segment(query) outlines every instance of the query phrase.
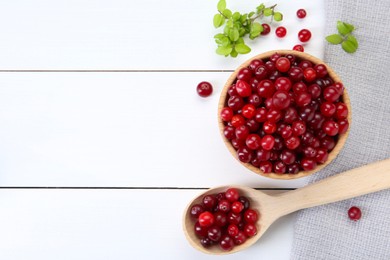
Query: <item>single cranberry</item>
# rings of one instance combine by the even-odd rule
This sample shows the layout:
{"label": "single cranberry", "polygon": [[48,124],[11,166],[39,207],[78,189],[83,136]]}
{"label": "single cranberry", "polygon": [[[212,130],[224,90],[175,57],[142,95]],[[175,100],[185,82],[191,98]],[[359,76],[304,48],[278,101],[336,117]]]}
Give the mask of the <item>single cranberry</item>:
{"label": "single cranberry", "polygon": [[196,204],[192,206],[190,212],[191,217],[196,218],[198,218],[200,214],[204,212],[205,210],[203,206],[199,204]]}
{"label": "single cranberry", "polygon": [[218,226],[222,227],[226,226],[227,222],[227,217],[226,213],[222,212],[223,211],[218,211],[214,213],[214,224]]}
{"label": "single cranberry", "polygon": [[284,56],[291,62],[289,63],[293,64],[294,63],[296,58],[295,55],[291,54],[288,54]]}
{"label": "single cranberry", "polygon": [[246,224],[244,228],[244,232],[248,237],[252,237],[256,235],[257,234],[257,230],[256,225],[252,223],[247,223],[249,224]]}
{"label": "single cranberry", "polygon": [[289,165],[295,162],[296,160],[296,154],[292,151],[287,149],[282,151],[279,157],[282,162],[287,165]]}
{"label": "single cranberry", "polygon": [[237,127],[241,126],[245,124],[245,120],[243,116],[238,114],[237,114],[232,117],[231,121],[230,121],[233,127]]}
{"label": "single cranberry", "polygon": [[273,106],[273,104],[272,97],[265,99],[264,103],[266,108],[269,109],[275,108]]}
{"label": "single cranberry", "polygon": [[[243,80],[237,80],[236,85],[236,90],[239,96],[243,97],[247,97],[251,95],[252,91],[252,89],[248,82],[247,82]],[[249,72],[249,69],[248,70]]]}
{"label": "single cranberry", "polygon": [[309,120],[309,124],[310,126],[313,130],[317,130],[322,129],[322,126],[325,121],[325,117],[321,114],[317,112],[314,115],[314,116],[310,122]]}
{"label": "single cranberry", "polygon": [[346,133],[349,127],[349,123],[347,119],[342,119],[344,120],[340,120],[338,121],[339,129],[339,134],[343,134]]}
{"label": "single cranberry", "polygon": [[273,108],[272,108],[268,111],[267,116],[267,120],[268,120],[272,122],[279,122],[277,121],[281,120],[282,116],[283,116],[281,111]]}
{"label": "single cranberry", "polygon": [[277,37],[282,38],[286,36],[287,32],[286,28],[282,26],[280,26],[276,28],[275,33]]}
{"label": "single cranberry", "polygon": [[214,243],[212,240],[207,237],[204,237],[200,239],[200,241],[201,245],[205,248],[207,248],[211,247]]}
{"label": "single cranberry", "polygon": [[299,164],[297,163],[292,163],[294,164],[287,165],[287,173],[293,174],[297,174],[298,173],[300,169],[299,168]]}
{"label": "single cranberry", "polygon": [[285,123],[289,123],[290,124],[296,120],[298,119],[298,114],[297,110],[293,107],[288,107],[285,111],[284,118],[285,119],[283,119]]}
{"label": "single cranberry", "polygon": [[329,77],[326,77],[323,79],[325,86],[333,86],[334,87],[333,83],[335,82]]}
{"label": "single cranberry", "polygon": [[258,108],[255,112],[255,120],[260,123],[265,122],[267,119],[267,112],[266,108],[260,107],[262,108]]}
{"label": "single cranberry", "polygon": [[338,103],[334,106],[336,107],[336,112],[335,117],[338,119],[343,119],[347,118],[348,114],[348,109],[346,105],[347,104],[342,103]]}
{"label": "single cranberry", "polygon": [[344,90],[344,87],[342,83],[341,82],[337,82],[333,84],[333,88],[334,86],[338,91],[341,96]]}
{"label": "single cranberry", "polygon": [[213,90],[212,86],[209,82],[203,81],[204,82],[200,82],[197,86],[197,92],[199,96],[203,97],[207,97],[211,95]]}
{"label": "single cranberry", "polygon": [[293,132],[292,127],[289,125],[287,125],[282,129],[281,134],[282,138],[286,139],[292,136]]}
{"label": "single cranberry", "polygon": [[249,209],[244,212],[244,219],[246,222],[247,223],[256,223],[258,219],[258,215],[257,211],[252,209]]}
{"label": "single cranberry", "polygon": [[243,204],[241,202],[237,201],[233,202],[231,206],[231,210],[235,213],[240,213],[244,208]]}
{"label": "single cranberry", "polygon": [[318,64],[314,66],[314,68],[316,71],[318,77],[323,78],[327,75],[328,75],[327,67],[323,64]]}
{"label": "single cranberry", "polygon": [[253,71],[259,66],[264,64],[265,63],[261,60],[259,59],[255,59],[251,61],[248,67],[249,67],[249,69]]}
{"label": "single cranberry", "polygon": [[245,147],[245,140],[241,140],[234,138],[232,139],[231,140],[232,146],[237,150],[243,147]]}
{"label": "single cranberry", "polygon": [[301,142],[302,140],[303,144],[308,145],[311,143],[314,137],[313,133],[309,131],[306,131],[301,137]]}
{"label": "single cranberry", "polygon": [[326,162],[328,158],[328,154],[327,149],[323,148],[317,148],[316,150],[316,154],[315,159],[317,162],[322,164]]}
{"label": "single cranberry", "polygon": [[244,68],[240,69],[237,75],[237,79],[239,80],[243,80],[248,82],[252,76],[252,71],[248,68]]}
{"label": "single cranberry", "polygon": [[292,84],[289,78],[285,77],[281,77],[277,78],[274,84],[276,90],[280,90],[289,91],[292,85]]}
{"label": "single cranberry", "polygon": [[301,92],[297,94],[296,93],[295,101],[296,105],[300,107],[303,107],[307,105],[311,102],[311,95],[307,92]]}
{"label": "single cranberry", "polygon": [[275,122],[269,121],[265,121],[263,125],[263,129],[266,134],[271,134],[275,132],[277,128],[277,126]]}
{"label": "single cranberry", "polygon": [[360,208],[356,207],[357,206],[352,206],[348,211],[348,215],[351,220],[356,221],[360,219],[362,214],[361,215],[361,211]]}
{"label": "single cranberry", "polygon": [[238,213],[233,213],[235,212],[230,211],[227,216],[228,220],[228,223],[238,225],[242,220],[242,214]]}
{"label": "single cranberry", "polygon": [[302,92],[306,92],[307,91],[307,87],[305,83],[301,81],[296,83],[295,83],[292,88],[294,93],[297,94]]}
{"label": "single cranberry", "polygon": [[234,243],[233,238],[228,235],[223,235],[221,239],[219,244],[221,249],[225,251],[231,251],[234,247]]}
{"label": "single cranberry", "polygon": [[264,173],[268,173],[272,172],[273,166],[271,162],[269,161],[264,161],[260,163],[259,169]]}
{"label": "single cranberry", "polygon": [[234,112],[235,111],[236,111],[240,109],[244,106],[244,102],[242,98],[243,97],[241,97],[237,95],[238,96],[230,96],[230,98],[228,100],[228,107],[232,108]]}
{"label": "single cranberry", "polygon": [[274,62],[270,60],[265,63],[265,67],[270,71],[274,71],[276,69],[275,66],[275,62]]}
{"label": "single cranberry", "polygon": [[339,92],[338,91],[335,87],[329,86],[331,87],[326,87],[323,91],[323,93],[324,99],[330,102],[335,102],[340,96]]}
{"label": "single cranberry", "polygon": [[311,68],[313,67],[313,63],[308,60],[303,60],[299,62],[298,67],[302,69],[303,70],[308,69],[306,68]]}
{"label": "single cranberry", "polygon": [[310,31],[306,29],[302,29],[300,32],[299,30],[298,37],[301,42],[307,42],[309,41],[311,37],[311,33]]}
{"label": "single cranberry", "polygon": [[275,135],[274,138],[275,142],[274,140],[274,145],[273,150],[279,151],[283,149],[285,147],[284,144],[284,140],[281,136],[277,135]]}
{"label": "single cranberry", "polygon": [[281,174],[286,173],[286,165],[281,161],[276,161],[274,164],[274,169],[273,169],[275,173]]}
{"label": "single cranberry", "polygon": [[271,29],[271,27],[266,23],[264,23],[262,24],[263,30],[261,33],[261,35],[266,35],[270,33]]}
{"label": "single cranberry", "polygon": [[251,134],[247,136],[246,140],[246,144],[248,148],[254,150],[258,149],[261,145],[261,137],[257,134]]}
{"label": "single cranberry", "polygon": [[246,118],[251,118],[255,115],[255,111],[256,109],[254,105],[250,104],[246,104],[242,109],[242,115]]}
{"label": "single cranberry", "polygon": [[316,72],[314,68],[306,68],[303,73],[304,73],[304,77],[307,82],[311,82],[315,80],[317,76],[316,73]]}
{"label": "single cranberry", "polygon": [[305,171],[309,171],[315,169],[317,166],[317,164],[315,160],[310,158],[303,158],[301,162],[301,166]]}
{"label": "single cranberry", "polygon": [[232,118],[234,114],[232,108],[228,107],[224,107],[221,111],[220,115],[222,120],[226,122],[230,121]]}
{"label": "single cranberry", "polygon": [[218,204],[218,210],[222,212],[227,213],[230,211],[231,207],[231,206],[230,202],[226,199],[219,201]]}
{"label": "single cranberry", "polygon": [[333,116],[336,111],[336,105],[330,102],[325,102],[321,104],[320,108],[321,114],[325,116],[325,117],[329,117]]}
{"label": "single cranberry", "polygon": [[288,149],[293,150],[297,148],[300,144],[300,139],[298,137],[294,136],[291,137],[285,140],[285,144]]}
{"label": "single cranberry", "polygon": [[204,207],[209,210],[213,210],[216,205],[217,205],[217,201],[214,195],[206,195],[205,197],[204,195],[202,202]]}
{"label": "single cranberry", "polygon": [[339,130],[339,124],[332,120],[328,120],[323,123],[322,129],[326,134],[330,136],[334,136],[338,134]]}
{"label": "single cranberry", "polygon": [[271,153],[269,150],[259,149],[258,149],[256,153],[256,157],[262,162],[263,161],[268,161],[270,159]]}
{"label": "single cranberry", "polygon": [[[283,90],[279,90],[274,93],[272,100],[273,105],[275,108],[280,110],[285,109],[290,106],[291,100],[289,95],[287,91]],[[280,117],[282,116],[280,112]]]}
{"label": "single cranberry", "polygon": [[246,121],[246,126],[248,126],[248,127],[250,131],[250,132],[254,132],[258,131],[260,127],[260,123],[259,123],[254,119],[253,118]]}
{"label": "single cranberry", "polygon": [[208,236],[207,235],[208,227],[204,226],[201,226],[199,222],[200,221],[197,221],[194,226],[194,231],[196,235],[200,238]]}
{"label": "single cranberry", "polygon": [[298,9],[296,14],[298,18],[302,19],[306,17],[306,13],[307,14],[305,9]]}
{"label": "single cranberry", "polygon": [[275,87],[273,82],[270,80],[261,80],[257,87],[257,92],[260,97],[268,98],[273,96],[271,95],[273,95],[275,91]]}
{"label": "single cranberry", "polygon": [[301,68],[297,67],[291,67],[289,71],[288,70],[288,74],[291,80],[295,82],[300,81],[302,80],[304,76],[303,71]]}
{"label": "single cranberry", "polygon": [[261,143],[261,145],[264,150],[270,150],[274,147],[275,141],[275,140],[274,136],[270,135],[266,135],[262,138]]}
{"label": "single cranberry", "polygon": [[238,233],[233,239],[235,245],[240,245],[246,242],[247,238],[244,232],[240,230]]}
{"label": "single cranberry", "polygon": [[207,211],[200,213],[198,220],[201,227],[209,227],[214,224],[214,216],[211,212]]}
{"label": "single cranberry", "polygon": [[228,235],[231,237],[237,236],[240,230],[239,230],[238,226],[234,224],[230,224],[229,226],[228,224],[227,231]]}
{"label": "single cranberry", "polygon": [[223,133],[225,137],[229,140],[233,139],[235,135],[234,132],[235,134],[235,128],[231,126],[225,126]]}
{"label": "single cranberry", "polygon": [[301,52],[304,52],[304,47],[302,45],[298,44],[294,46],[293,49],[293,50]]}
{"label": "single cranberry", "polygon": [[261,103],[262,101],[261,96],[260,98],[258,94],[253,94],[249,96],[248,101],[251,104],[256,107],[258,107]]}
{"label": "single cranberry", "polygon": [[240,196],[238,200],[240,202],[241,202],[244,207],[244,211],[245,210],[249,209],[250,205],[250,203],[249,199],[244,196]]}
{"label": "single cranberry", "polygon": [[321,93],[321,87],[317,84],[313,84],[308,87],[308,93],[311,94],[312,98],[315,99],[319,97],[320,97]]}
{"label": "single cranberry", "polygon": [[240,147],[237,151],[237,156],[240,161],[246,163],[250,162],[252,158],[252,152],[248,147],[244,146],[245,147]]}
{"label": "single cranberry", "polygon": [[234,84],[230,86],[229,87],[227,91],[229,96],[233,96],[238,95],[237,90],[236,92],[235,84]]}
{"label": "single cranberry", "polygon": [[292,125],[293,135],[298,136],[299,136],[305,133],[306,131],[306,123],[304,121],[300,120],[296,121],[294,121]]}
{"label": "single cranberry", "polygon": [[280,57],[277,61],[276,59],[275,65],[277,70],[281,72],[287,72],[290,68],[291,65],[290,60],[285,57]]}
{"label": "single cranberry", "polygon": [[305,156],[305,157],[310,158],[315,158],[317,153],[317,150],[314,148],[309,146],[304,148],[303,147],[303,152]]}
{"label": "single cranberry", "polygon": [[214,225],[212,226],[208,229],[208,235],[207,233],[208,238],[215,242],[217,242],[221,239],[222,235],[222,232],[221,227]]}
{"label": "single cranberry", "polygon": [[218,201],[222,201],[220,200],[226,199],[225,194],[225,192],[221,192],[215,195],[215,196],[217,200]]}
{"label": "single cranberry", "polygon": [[278,53],[275,53],[270,56],[270,61],[275,62],[277,62],[275,61],[281,57],[282,56]]}
{"label": "single cranberry", "polygon": [[250,133],[249,127],[245,125],[242,125],[238,127],[235,130],[235,135],[237,139],[241,140],[245,140]]}
{"label": "single cranberry", "polygon": [[256,67],[255,72],[255,76],[257,80],[261,80],[265,79],[268,75],[270,71],[265,65],[258,65],[260,66]]}
{"label": "single cranberry", "polygon": [[299,117],[303,120],[307,122],[311,121],[314,118],[315,114],[315,109],[313,107],[309,106],[304,106],[306,107],[301,108],[299,112]]}
{"label": "single cranberry", "polygon": [[[330,151],[334,148],[336,144],[334,139],[330,136],[327,136],[325,137],[320,140],[320,146],[323,148],[328,149],[326,150]],[[313,144],[312,146],[314,147]]]}
{"label": "single cranberry", "polygon": [[233,202],[238,201],[239,197],[240,197],[238,189],[234,188],[228,188],[225,193],[226,199],[231,202]]}

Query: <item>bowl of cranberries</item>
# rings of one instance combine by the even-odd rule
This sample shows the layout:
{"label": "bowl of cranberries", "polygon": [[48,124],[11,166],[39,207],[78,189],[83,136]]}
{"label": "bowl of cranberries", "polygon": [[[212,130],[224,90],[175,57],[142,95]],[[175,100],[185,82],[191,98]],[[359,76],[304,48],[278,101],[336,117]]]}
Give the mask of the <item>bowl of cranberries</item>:
{"label": "bowl of cranberries", "polygon": [[345,143],[349,132],[349,125],[351,121],[351,110],[349,97],[338,75],[321,60],[306,53],[288,50],[279,50],[264,53],[251,58],[236,69],[227,81],[221,93],[218,110],[218,121],[221,134],[228,149],[234,157],[250,170],[260,175],[277,179],[291,179],[304,177],[320,170],[330,163],[338,154]]}

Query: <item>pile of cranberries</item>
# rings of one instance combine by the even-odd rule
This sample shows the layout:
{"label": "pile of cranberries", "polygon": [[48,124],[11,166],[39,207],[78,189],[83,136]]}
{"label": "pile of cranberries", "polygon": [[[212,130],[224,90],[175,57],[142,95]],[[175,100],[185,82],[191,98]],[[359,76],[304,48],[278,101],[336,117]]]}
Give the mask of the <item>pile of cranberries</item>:
{"label": "pile of cranberries", "polygon": [[195,222],[194,227],[194,231],[203,247],[207,248],[213,245],[218,245],[222,250],[229,251],[233,249],[235,245],[242,245],[247,239],[256,235],[257,231],[256,223],[259,217],[258,211],[250,208],[250,201],[245,197],[240,195],[238,190],[234,188],[229,188],[224,192],[216,194],[207,195],[202,198],[202,203],[193,205],[190,210],[190,215]]}
{"label": "pile of cranberries", "polygon": [[235,149],[239,160],[244,163],[249,163],[267,173],[273,172],[279,174],[289,173],[294,174],[300,171],[309,171],[326,162],[328,158],[328,154],[336,145],[339,135],[346,133],[349,126],[348,118],[348,109],[342,98],[344,87],[341,82],[334,82],[328,74],[327,67],[323,64],[314,64],[308,60],[300,59],[292,54],[282,55],[275,53],[267,60],[253,59],[248,67],[240,70],[234,83],[229,86],[225,105],[220,112],[220,116],[224,124],[224,135]]}

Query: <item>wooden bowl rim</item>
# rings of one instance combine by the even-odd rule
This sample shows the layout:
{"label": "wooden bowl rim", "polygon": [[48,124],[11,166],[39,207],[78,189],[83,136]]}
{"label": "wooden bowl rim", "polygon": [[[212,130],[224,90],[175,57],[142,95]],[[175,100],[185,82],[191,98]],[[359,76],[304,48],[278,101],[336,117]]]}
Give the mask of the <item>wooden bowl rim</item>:
{"label": "wooden bowl rim", "polygon": [[[296,174],[286,174],[268,173],[264,173],[258,168],[249,163],[244,163],[238,160],[236,151],[229,141],[224,135],[223,132],[225,126],[220,116],[221,109],[225,106],[228,89],[235,80],[239,70],[248,67],[251,61],[255,59],[268,59],[272,54],[277,53],[283,55],[292,54],[301,59],[305,59],[310,61],[314,64],[324,64],[328,71],[329,76],[336,82],[342,82],[340,78],[333,70],[333,69],[320,59],[309,54],[292,50],[273,50],[259,54],[247,60],[238,67],[230,76],[221,92],[218,107],[218,122],[220,133],[226,146],[230,152],[240,163],[253,172],[262,176],[275,179],[290,180],[305,177],[321,170],[332,162],[337,156],[345,144],[350,131],[350,126],[346,133],[340,135],[337,143],[333,150],[329,153],[328,160],[323,164],[318,165],[314,170],[308,171],[301,171]],[[344,91],[342,98],[348,109],[348,115],[347,119],[351,127],[351,116],[352,118],[350,98],[344,85]]]}

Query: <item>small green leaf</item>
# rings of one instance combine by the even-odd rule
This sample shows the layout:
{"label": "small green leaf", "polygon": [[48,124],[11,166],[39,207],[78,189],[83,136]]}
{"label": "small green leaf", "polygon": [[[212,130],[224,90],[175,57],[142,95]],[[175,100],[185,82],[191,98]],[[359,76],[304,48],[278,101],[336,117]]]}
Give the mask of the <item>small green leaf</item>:
{"label": "small green leaf", "polygon": [[227,18],[231,18],[232,14],[232,13],[230,9],[226,9],[221,13]]}
{"label": "small green leaf", "polygon": [[230,54],[230,56],[234,58],[238,56],[238,53],[234,48]]}
{"label": "small green leaf", "polygon": [[356,52],[357,48],[353,42],[349,40],[344,40],[346,41],[342,42],[342,46],[343,50],[347,52],[348,53],[352,53]]}
{"label": "small green leaf", "polygon": [[240,21],[243,25],[246,21],[248,17],[248,14],[243,14],[242,16],[241,14]]}
{"label": "small green leaf", "polygon": [[225,21],[224,17],[220,14],[215,14],[213,20],[214,27],[217,28],[223,25],[224,21]]}
{"label": "small green leaf", "polygon": [[347,25],[343,22],[339,21],[337,23],[337,28],[339,33],[343,35],[345,35],[351,32],[352,32],[351,27],[345,26]]}
{"label": "small green leaf", "polygon": [[217,5],[217,7],[218,11],[222,13],[226,8],[226,1],[224,0],[220,0]]}
{"label": "small green leaf", "polygon": [[275,21],[277,21],[278,22],[283,20],[283,15],[279,12],[275,12],[273,17]]}
{"label": "small green leaf", "polygon": [[249,47],[246,45],[242,43],[240,44],[236,44],[235,46],[235,50],[240,54],[246,54],[250,52],[251,51],[250,47]]}
{"label": "small green leaf", "polygon": [[221,46],[216,49],[216,53],[220,55],[228,55],[232,52],[233,48],[231,47],[225,47]]}
{"label": "small green leaf", "polygon": [[347,40],[354,44],[354,45],[356,48],[357,49],[358,48],[358,44],[357,40],[353,35],[349,35],[347,38]]}
{"label": "small green leaf", "polygon": [[240,37],[245,35],[246,34],[246,30],[244,28],[240,28],[239,31],[239,33]]}
{"label": "small green leaf", "polygon": [[241,15],[239,12],[235,12],[235,14],[234,12],[232,17],[234,21],[238,21],[240,19]]}
{"label": "small green leaf", "polygon": [[231,41],[233,41],[233,42],[238,40],[239,36],[239,32],[237,28],[233,27],[235,28],[233,28],[230,30],[228,35]]}
{"label": "small green leaf", "polygon": [[250,12],[248,15],[249,19],[250,18],[256,13],[254,12]]}
{"label": "small green leaf", "polygon": [[259,33],[259,34],[263,31],[263,27],[260,23],[256,22],[254,22],[251,27],[250,34],[255,33]]}
{"label": "small green leaf", "polygon": [[259,5],[256,9],[256,13],[259,14],[264,10],[265,6],[266,5],[263,4]]}
{"label": "small green leaf", "polygon": [[243,44],[244,42],[244,40],[241,36],[236,42],[236,44]]}
{"label": "small green leaf", "polygon": [[353,32],[354,30],[354,26],[348,23],[345,23],[344,21],[344,26],[347,28],[349,32]]}
{"label": "small green leaf", "polygon": [[267,17],[272,15],[273,11],[273,10],[269,8],[265,8],[264,11],[264,16],[266,16]]}
{"label": "small green leaf", "polygon": [[231,44],[231,42],[227,36],[225,36],[221,41],[221,46],[226,47],[230,46]]}
{"label": "small green leaf", "polygon": [[326,39],[329,43],[334,44],[340,44],[343,40],[343,38],[338,34],[332,34],[334,35],[330,35],[326,37]]}

